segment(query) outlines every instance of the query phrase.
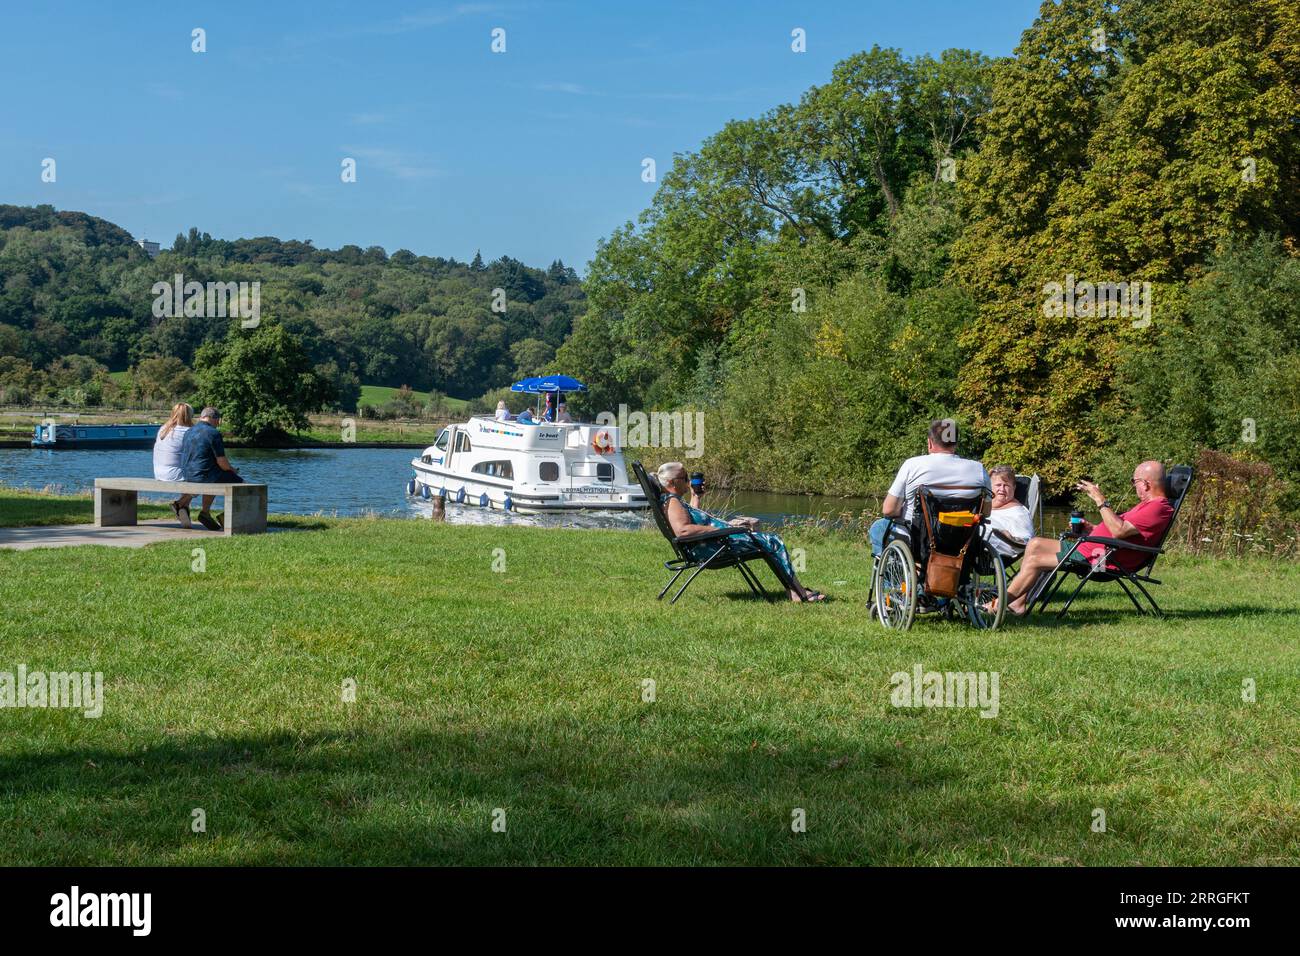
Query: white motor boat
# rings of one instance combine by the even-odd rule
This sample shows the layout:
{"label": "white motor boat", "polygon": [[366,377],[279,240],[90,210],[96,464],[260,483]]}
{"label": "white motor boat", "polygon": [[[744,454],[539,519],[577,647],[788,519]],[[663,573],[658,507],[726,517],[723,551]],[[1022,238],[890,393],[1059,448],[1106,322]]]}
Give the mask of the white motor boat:
{"label": "white motor boat", "polygon": [[[485,415],[442,429],[435,442],[411,463],[414,473],[407,486],[408,494],[428,499],[440,497],[452,503],[527,514],[574,511],[621,511],[646,509],[649,504],[640,485],[629,477],[620,448],[620,436],[616,426],[576,422],[523,422],[513,419],[501,420]],[[585,388],[569,377],[555,377],[548,379],[527,379],[513,386],[514,390],[559,395]]]}

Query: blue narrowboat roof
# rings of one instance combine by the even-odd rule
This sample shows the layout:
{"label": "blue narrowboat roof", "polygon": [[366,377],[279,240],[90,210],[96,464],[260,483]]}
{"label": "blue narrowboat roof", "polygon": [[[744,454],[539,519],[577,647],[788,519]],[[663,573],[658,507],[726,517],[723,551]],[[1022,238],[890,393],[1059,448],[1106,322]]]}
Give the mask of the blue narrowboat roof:
{"label": "blue narrowboat roof", "polygon": [[55,424],[53,436],[49,425],[43,424],[34,426],[32,445],[53,445],[63,442],[120,442],[125,440],[152,441],[156,436],[161,424],[139,423],[118,424]]}

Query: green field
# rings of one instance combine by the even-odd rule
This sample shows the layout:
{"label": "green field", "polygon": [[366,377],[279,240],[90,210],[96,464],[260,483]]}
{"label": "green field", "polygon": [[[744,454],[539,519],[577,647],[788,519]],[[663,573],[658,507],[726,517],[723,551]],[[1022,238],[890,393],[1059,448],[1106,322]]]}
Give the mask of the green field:
{"label": "green field", "polygon": [[[394,399],[400,389],[390,387],[370,385],[362,385],[358,405],[380,406]],[[469,404],[468,400],[444,395],[443,402],[452,411],[460,411],[466,408]],[[429,392],[412,391],[411,395],[420,402],[427,402],[429,398]]]}
{"label": "green field", "polygon": [[[192,572],[191,544],[0,553],[0,670],[102,670],[107,703],[99,720],[50,709],[0,710],[0,840],[8,864],[510,864],[1294,864],[1300,857],[1300,627],[1300,565],[1174,558],[1162,568],[1168,620],[1137,619],[1117,590],[1080,598],[1071,622],[1015,622],[993,635],[925,618],[906,634],[884,632],[864,611],[869,558],[862,542],[814,534],[788,543],[806,549],[806,581],[833,597],[826,605],[767,605],[751,598],[734,570],[704,574],[675,607],[655,601],[668,548],[654,532],[567,531],[371,519],[294,519],[300,530],[206,542],[206,571]],[[1000,673],[999,712],[891,707],[891,674],[924,669]],[[0,521],[32,511],[0,491]],[[89,502],[50,505],[85,520]],[[807,832],[791,832],[794,810],[806,812]],[[1107,832],[1092,832],[1095,807],[1105,810]],[[194,809],[205,812],[206,833],[191,832]],[[1242,701],[1244,678],[1255,680],[1257,701]],[[355,702],[343,702],[344,681],[356,680]],[[506,832],[493,832],[495,810],[505,810]]]}
{"label": "green field", "polygon": [[[372,385],[362,385],[361,394],[358,404],[377,406],[384,404],[392,400],[397,394],[399,389],[391,387]],[[464,409],[468,404],[468,400],[446,396],[444,402],[448,408],[457,411]],[[109,373],[109,377],[118,384],[125,384],[130,381],[130,371],[119,371]],[[427,402],[429,398],[429,392],[412,391],[412,396],[421,402]]]}

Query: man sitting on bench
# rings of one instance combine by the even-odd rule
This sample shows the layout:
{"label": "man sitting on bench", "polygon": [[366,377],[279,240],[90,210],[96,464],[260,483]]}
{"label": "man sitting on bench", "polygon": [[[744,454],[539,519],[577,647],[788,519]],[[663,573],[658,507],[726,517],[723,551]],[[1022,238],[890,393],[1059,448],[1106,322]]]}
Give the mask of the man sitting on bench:
{"label": "man sitting on bench", "polygon": [[[215,407],[204,407],[198,420],[184,436],[181,451],[181,469],[185,481],[204,483],[242,483],[243,479],[237,473],[227,458],[221,434],[218,429],[221,419],[220,413]],[[216,521],[210,513],[210,507],[216,496],[204,494],[202,498],[201,509],[197,519],[203,527],[213,531],[222,530],[222,525]],[[186,508],[193,496],[185,495],[179,501],[179,507]]]}
{"label": "man sitting on bench", "polygon": [[[1086,522],[1083,534],[1110,537],[1150,547],[1159,542],[1173,518],[1174,510],[1167,497],[1165,468],[1160,461],[1142,462],[1135,470],[1131,480],[1139,500],[1138,505],[1118,515],[1097,485],[1090,481],[1080,481],[1075,487],[1088,495],[1099,508],[1101,524],[1093,525]],[[1074,546],[1070,541],[1037,537],[1030,540],[1019,572],[1007,587],[1008,609],[1019,616],[1026,613],[1026,602],[1040,575],[1054,570]],[[1108,550],[1104,544],[1083,542],[1070,554],[1070,561],[1085,568]],[[1119,549],[1110,559],[1114,566],[1130,571],[1138,569],[1148,556],[1138,551]]]}

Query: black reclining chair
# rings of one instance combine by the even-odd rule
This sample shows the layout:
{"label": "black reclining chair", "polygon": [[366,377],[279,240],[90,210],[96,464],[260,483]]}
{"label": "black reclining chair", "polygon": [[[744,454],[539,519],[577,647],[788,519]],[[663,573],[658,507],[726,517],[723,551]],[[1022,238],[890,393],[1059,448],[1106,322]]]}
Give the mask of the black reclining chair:
{"label": "black reclining chair", "polygon": [[[771,600],[777,599],[765,589],[752,570],[746,567],[747,561],[765,560],[784,587],[790,587],[780,566],[744,528],[728,528],[682,537],[675,537],[659,498],[663,491],[656,477],[648,474],[640,461],[633,461],[632,468],[647,497],[656,525],[672,547],[677,559],[663,563],[665,568],[675,573],[656,598],[661,599],[685,571],[692,570],[691,574],[669,602],[674,604],[701,571],[735,567],[755,594]],[[754,551],[739,554],[728,548],[726,539],[739,534],[749,534],[755,546]],[[700,550],[707,552],[704,557],[692,557],[690,548],[702,544],[713,545]]]}
{"label": "black reclining chair", "polygon": [[[1039,612],[1045,611],[1048,603],[1057,593],[1070,574],[1082,579],[1056,615],[1058,620],[1064,617],[1073,601],[1088,582],[1117,582],[1140,614],[1152,613],[1162,617],[1162,611],[1143,584],[1161,584],[1150,576],[1159,555],[1163,553],[1164,543],[1173,527],[1191,484],[1194,473],[1192,466],[1181,465],[1173,468],[1166,477],[1166,493],[1174,510],[1171,520],[1155,546],[1150,547],[1123,540],[1095,534],[1079,537],[1065,557],[1060,560],[1055,570],[1040,581],[1037,592],[1031,595],[1027,610],[1032,611],[1037,601]],[[1101,560],[1085,567],[1070,562],[1070,558],[1083,542],[1102,544],[1106,549]],[[1145,555],[1142,565],[1129,572],[1110,563],[1112,556],[1122,551],[1136,552]],[[1131,583],[1148,601],[1152,610],[1147,611],[1129,588]]]}

